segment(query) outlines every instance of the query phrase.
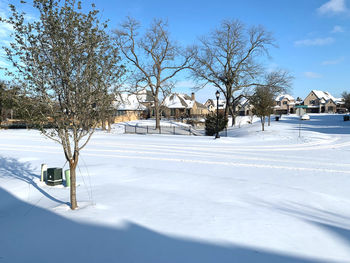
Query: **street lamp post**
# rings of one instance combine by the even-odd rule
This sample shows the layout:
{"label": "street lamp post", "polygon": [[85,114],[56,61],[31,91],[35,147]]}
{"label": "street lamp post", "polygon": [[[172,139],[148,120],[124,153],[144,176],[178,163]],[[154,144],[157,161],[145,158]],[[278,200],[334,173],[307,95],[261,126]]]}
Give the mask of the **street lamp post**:
{"label": "street lamp post", "polygon": [[216,128],[216,134],[215,139],[220,138],[219,133],[219,101],[220,93],[218,90],[215,94],[217,99],[217,113]]}

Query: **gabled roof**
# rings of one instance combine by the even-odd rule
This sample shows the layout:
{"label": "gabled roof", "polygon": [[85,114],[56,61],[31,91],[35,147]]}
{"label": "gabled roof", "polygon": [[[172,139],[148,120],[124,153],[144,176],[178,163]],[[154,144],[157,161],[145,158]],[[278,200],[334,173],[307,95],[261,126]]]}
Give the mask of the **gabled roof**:
{"label": "gabled roof", "polygon": [[336,98],[336,101],[334,101],[338,104],[343,104],[341,105],[345,104],[345,100],[342,98]]}
{"label": "gabled roof", "polygon": [[281,94],[277,96],[275,100],[276,101],[283,101],[281,100],[286,99],[290,101],[295,101],[294,97],[290,96],[292,95],[286,94]]}
{"label": "gabled roof", "polygon": [[208,108],[203,104],[196,101],[195,100],[195,104],[197,105],[197,108],[206,109]]}
{"label": "gabled roof", "polygon": [[175,93],[167,96],[164,100],[162,104],[164,106],[171,109],[171,108],[176,109],[174,108],[180,109],[178,108],[185,109],[189,109],[193,107],[194,101],[193,101],[190,99],[192,98],[185,94],[179,94]]}
{"label": "gabled roof", "polygon": [[327,92],[316,90],[312,90],[312,91],[320,101],[321,104],[327,103],[331,100],[332,101],[336,104],[341,104],[342,102],[342,98],[336,98],[332,96],[329,92]]}
{"label": "gabled roof", "polygon": [[147,108],[142,103],[142,102],[146,102],[147,95],[146,93],[136,94],[135,94],[122,93],[117,95],[115,100],[113,104],[117,110],[128,110],[132,111],[139,110],[146,110]]}
{"label": "gabled roof", "polygon": [[191,109],[196,104],[197,107],[204,109],[207,107],[202,104],[191,99],[193,98],[189,96],[190,95],[179,93],[175,93],[168,95],[164,100],[161,106],[164,106],[171,109]]}
{"label": "gabled roof", "polygon": [[326,101],[330,100],[330,99],[334,101],[337,100],[328,92],[327,92],[316,90],[312,90],[312,91],[316,96],[318,99]]}
{"label": "gabled roof", "polygon": [[240,99],[238,104],[243,107],[249,106],[249,100],[245,98],[242,98]]}
{"label": "gabled roof", "polygon": [[[241,97],[238,102],[236,106],[244,107],[249,106],[249,100],[247,98],[243,97]],[[208,99],[205,105],[212,105],[216,110],[217,106],[217,100],[215,99]],[[224,99],[220,100],[219,101],[219,109],[221,110],[225,109],[226,105],[226,100]]]}
{"label": "gabled roof", "polygon": [[[213,108],[214,106],[216,110],[217,106],[217,100],[215,99],[208,99],[205,104],[206,105],[209,107],[211,105]],[[226,100],[219,100],[219,109],[225,109],[226,104]]]}
{"label": "gabled roof", "polygon": [[137,92],[137,95],[140,102],[153,102],[153,99],[151,91],[146,89],[144,89]]}

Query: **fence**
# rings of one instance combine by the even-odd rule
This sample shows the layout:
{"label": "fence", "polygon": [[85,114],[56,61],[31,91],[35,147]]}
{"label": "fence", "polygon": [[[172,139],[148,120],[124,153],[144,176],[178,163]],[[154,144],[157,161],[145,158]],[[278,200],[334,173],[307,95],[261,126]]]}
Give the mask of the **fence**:
{"label": "fence", "polygon": [[179,135],[190,135],[201,136],[202,134],[194,128],[185,126],[162,126],[158,129],[155,128],[155,126],[135,126],[125,125],[125,133],[128,134],[158,134]]}

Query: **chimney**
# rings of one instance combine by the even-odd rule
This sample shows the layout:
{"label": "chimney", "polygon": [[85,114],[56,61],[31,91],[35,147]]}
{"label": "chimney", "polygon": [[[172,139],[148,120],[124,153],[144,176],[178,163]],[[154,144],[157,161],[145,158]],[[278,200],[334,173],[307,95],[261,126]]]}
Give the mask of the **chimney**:
{"label": "chimney", "polygon": [[195,93],[193,91],[191,94],[191,100],[194,101],[195,101]]}

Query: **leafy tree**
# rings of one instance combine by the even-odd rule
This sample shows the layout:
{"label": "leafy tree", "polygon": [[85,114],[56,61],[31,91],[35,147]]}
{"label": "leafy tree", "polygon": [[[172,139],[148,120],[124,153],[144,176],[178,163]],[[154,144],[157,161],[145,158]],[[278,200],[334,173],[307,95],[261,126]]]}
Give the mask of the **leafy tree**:
{"label": "leafy tree", "polygon": [[12,118],[13,116],[13,110],[15,109],[16,105],[16,98],[18,94],[19,90],[19,87],[10,83],[4,81],[0,81],[0,126],[4,120],[6,120],[10,112]]}
{"label": "leafy tree", "polygon": [[[208,136],[212,136],[221,131],[224,130],[227,125],[228,121],[224,114],[221,114],[219,113],[218,117],[217,114],[209,114],[206,116],[205,123],[205,134]],[[217,116],[219,120],[218,121],[218,132],[217,129]]]}
{"label": "leafy tree", "polygon": [[[111,102],[105,99],[110,96],[111,88],[120,78],[124,68],[119,65],[118,50],[113,47],[110,38],[106,32],[107,24],[98,20],[99,11],[94,6],[86,13],[82,11],[81,2],[74,0],[33,0],[33,6],[38,12],[40,16],[38,20],[33,22],[26,21],[24,13],[18,11],[14,5],[10,5],[11,15],[8,19],[0,19],[13,26],[14,32],[14,40],[10,48],[5,48],[7,57],[12,63],[16,71],[7,72],[14,77],[18,76],[23,88],[21,96],[25,99],[23,114],[27,121],[38,126],[44,135],[58,143],[63,147],[64,155],[69,164],[71,174],[70,203],[71,209],[77,209],[76,188],[76,168],[78,164],[80,152],[88,143],[95,129],[106,116],[105,107]],[[52,124],[52,129],[46,129],[49,120]],[[20,4],[26,4],[22,0]]]}
{"label": "leafy tree", "polygon": [[4,113],[7,108],[8,101],[7,100],[7,85],[3,82],[1,82],[0,85],[0,125],[1,125],[5,118]]}
{"label": "leafy tree", "polygon": [[254,93],[249,99],[250,102],[254,108],[254,114],[256,115],[260,118],[263,132],[265,129],[265,125],[266,117],[272,114],[273,112],[274,101],[275,95],[272,89],[268,86],[256,86],[254,92]]}

